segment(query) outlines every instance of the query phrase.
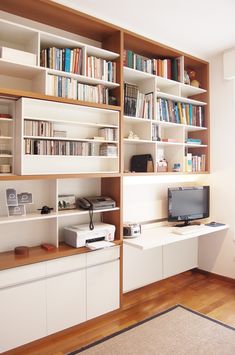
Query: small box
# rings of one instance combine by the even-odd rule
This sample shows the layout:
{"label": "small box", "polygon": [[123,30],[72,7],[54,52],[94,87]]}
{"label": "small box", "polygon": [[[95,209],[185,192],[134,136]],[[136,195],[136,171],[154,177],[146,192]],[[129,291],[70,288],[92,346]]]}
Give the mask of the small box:
{"label": "small box", "polygon": [[36,55],[32,53],[27,52],[16,49],[5,47],[0,47],[0,57],[3,59],[7,60],[21,64],[30,65],[36,66]]}
{"label": "small box", "polygon": [[168,164],[166,160],[161,160],[157,162],[157,172],[167,172],[168,170]]}

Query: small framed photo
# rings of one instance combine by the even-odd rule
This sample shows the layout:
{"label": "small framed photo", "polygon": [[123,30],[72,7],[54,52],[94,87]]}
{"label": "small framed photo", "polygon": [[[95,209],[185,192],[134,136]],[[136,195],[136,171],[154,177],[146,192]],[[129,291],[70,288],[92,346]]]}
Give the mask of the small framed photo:
{"label": "small framed photo", "polygon": [[76,207],[76,200],[75,195],[69,194],[65,195],[59,195],[58,198],[58,210],[64,210],[75,209]]}
{"label": "small framed photo", "polygon": [[6,188],[6,202],[7,206],[18,206],[18,203],[17,194],[16,190],[12,188],[8,188],[7,190]]}
{"label": "small framed photo", "polygon": [[8,206],[8,216],[24,216],[26,215],[25,206],[26,205],[19,205],[17,206]]}
{"label": "small framed photo", "polygon": [[19,205],[24,204],[32,204],[33,202],[33,200],[32,193],[24,192],[23,193],[17,194],[18,203]]}

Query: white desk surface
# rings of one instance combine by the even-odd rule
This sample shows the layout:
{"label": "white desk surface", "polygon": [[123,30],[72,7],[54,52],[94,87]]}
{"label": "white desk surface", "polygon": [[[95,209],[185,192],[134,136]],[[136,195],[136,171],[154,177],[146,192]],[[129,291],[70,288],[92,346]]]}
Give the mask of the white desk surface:
{"label": "white desk surface", "polygon": [[173,243],[210,234],[228,229],[228,225],[217,227],[212,227],[203,225],[199,230],[193,230],[190,234],[186,234],[182,235],[171,233],[174,227],[168,226],[157,226],[157,224],[151,224],[151,228],[147,225],[142,226],[142,231],[141,236],[134,238],[130,239],[124,239],[124,244],[136,247],[136,248],[144,250],[162,246]]}

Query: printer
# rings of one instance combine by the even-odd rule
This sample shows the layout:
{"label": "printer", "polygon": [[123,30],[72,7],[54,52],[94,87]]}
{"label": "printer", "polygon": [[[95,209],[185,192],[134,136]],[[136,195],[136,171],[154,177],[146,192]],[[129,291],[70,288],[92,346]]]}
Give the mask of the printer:
{"label": "printer", "polygon": [[100,241],[104,240],[109,241],[114,241],[115,227],[114,225],[98,222],[94,224],[94,229],[90,230],[88,224],[84,224],[64,227],[64,229],[65,243],[75,248],[84,247],[87,243],[92,242]]}

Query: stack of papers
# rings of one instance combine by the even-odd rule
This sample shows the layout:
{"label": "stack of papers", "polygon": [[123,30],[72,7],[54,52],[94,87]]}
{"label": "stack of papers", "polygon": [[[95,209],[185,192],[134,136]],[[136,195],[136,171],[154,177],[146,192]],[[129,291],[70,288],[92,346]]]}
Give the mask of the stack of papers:
{"label": "stack of papers", "polygon": [[87,247],[92,250],[94,250],[110,247],[115,245],[115,243],[107,241],[98,241],[96,242],[91,242],[86,244],[86,248]]}

